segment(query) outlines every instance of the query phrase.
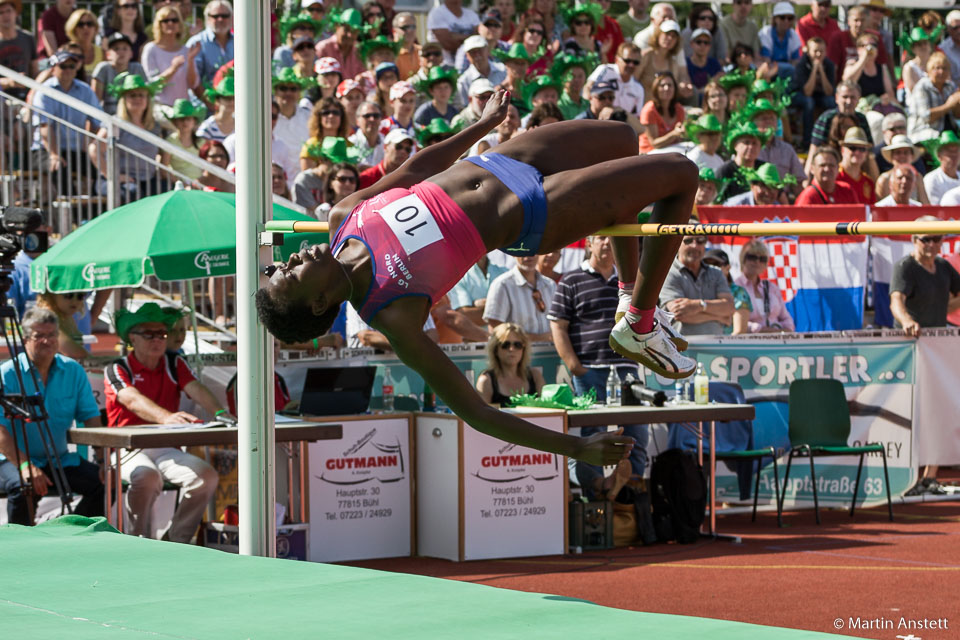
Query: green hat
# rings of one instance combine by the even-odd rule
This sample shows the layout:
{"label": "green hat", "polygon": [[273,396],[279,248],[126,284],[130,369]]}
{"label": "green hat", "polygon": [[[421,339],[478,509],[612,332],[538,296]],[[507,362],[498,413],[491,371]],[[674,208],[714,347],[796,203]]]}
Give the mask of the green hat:
{"label": "green hat", "polygon": [[919,142],[919,144],[925,147],[931,158],[934,162],[935,166],[939,166],[938,152],[943,147],[949,145],[960,145],[960,137],[950,129],[942,131],[939,137]]}
{"label": "green hat", "polygon": [[745,87],[749,90],[754,80],[754,71],[742,72],[737,71],[723,75],[716,81],[728,92],[733,88],[739,86]]}
{"label": "green hat", "polygon": [[772,83],[765,79],[759,78],[754,81],[750,89],[750,94],[749,99],[752,101],[757,99],[761,94],[765,93],[772,92],[774,97],[774,102],[781,104],[781,109],[789,106],[791,102],[790,93],[787,89],[788,87],[788,82],[786,78],[778,78]]}
{"label": "green hat", "polygon": [[565,51],[558,54],[554,59],[554,61],[549,70],[549,74],[566,82],[569,70],[573,67],[581,67],[585,72],[587,76],[597,67],[600,61],[598,55],[593,52],[589,52],[573,53]]}
{"label": "green hat", "polygon": [[206,115],[206,107],[194,105],[189,99],[176,99],[172,107],[165,107],[163,111],[168,120],[193,117],[198,120],[202,120]]}
{"label": "green hat", "polygon": [[365,64],[368,57],[375,49],[388,49],[396,56],[400,49],[401,43],[394,41],[383,35],[378,35],[375,37],[364,40],[358,44],[358,48],[359,56]]}
{"label": "green hat", "polygon": [[797,185],[796,177],[791,174],[787,174],[781,179],[779,172],[774,164],[770,163],[764,163],[755,170],[747,168],[741,168],[740,170],[748,183],[760,182],[772,188],[781,189],[786,185]]}
{"label": "green hat", "polygon": [[107,92],[111,95],[118,98],[128,92],[136,90],[146,90],[151,97],[163,88],[165,82],[161,77],[149,83],[142,75],[124,72],[117,75],[113,82],[107,87]]}
{"label": "green hat", "polygon": [[310,157],[317,159],[325,159],[335,164],[345,162],[351,164],[356,164],[362,155],[359,149],[350,145],[345,138],[328,136],[319,143],[315,141],[304,145],[304,149]]}
{"label": "green hat", "polygon": [[563,87],[559,80],[548,74],[537,76],[523,86],[522,92],[523,96],[523,101],[526,105],[528,109],[533,109],[532,101],[535,95],[541,90],[552,87],[558,92],[558,96],[562,93]]}
{"label": "green hat", "polygon": [[699,136],[704,133],[723,133],[723,126],[714,114],[703,114],[696,121],[686,125],[686,131],[689,139],[695,143],[699,143]]}
{"label": "green hat", "polygon": [[760,131],[753,122],[739,122],[731,127],[727,134],[725,141],[725,145],[730,152],[733,153],[735,143],[740,137],[750,136],[754,137],[761,141],[761,144],[766,144],[773,132],[771,131]]}
{"label": "green hat", "polygon": [[318,36],[324,31],[324,23],[314,19],[308,11],[303,11],[298,14],[289,14],[278,21],[278,27],[282,40],[286,42],[288,34],[297,26],[305,25],[311,28],[314,32],[314,36]]}
{"label": "green hat", "polygon": [[161,310],[170,319],[169,326],[173,326],[181,319],[189,314],[189,310],[185,308],[171,307],[162,307]]}
{"label": "green hat", "polygon": [[346,26],[365,35],[375,27],[365,24],[361,12],[353,8],[349,8],[336,13],[333,10],[329,15],[329,20],[335,27],[341,25]]}
{"label": "green hat", "polygon": [[933,48],[943,32],[943,25],[939,24],[931,33],[927,33],[923,28],[916,26],[908,33],[902,32],[896,43],[903,49],[912,52],[913,45],[917,43],[927,41]]}
{"label": "green hat", "polygon": [[783,109],[766,98],[760,98],[748,104],[744,108],[744,120],[751,120],[761,113],[768,112],[774,112],[778,117],[782,116]]}
{"label": "green hat", "polygon": [[438,65],[429,70],[426,80],[418,79],[413,83],[418,91],[424,94],[428,94],[430,88],[439,82],[448,82],[453,88],[457,88],[457,80],[459,75],[455,69],[442,65]]}
{"label": "green hat", "polygon": [[169,329],[177,321],[166,311],[155,302],[146,302],[135,312],[124,308],[117,311],[114,316],[114,324],[120,337],[124,342],[129,343],[129,331],[140,324],[156,322],[164,324]]}
{"label": "green hat", "polygon": [[235,84],[233,74],[223,78],[215,88],[208,86],[206,93],[207,98],[211,101],[213,101],[217,98],[226,97],[235,97]]}
{"label": "green hat", "polygon": [[522,43],[514,42],[507,51],[497,48],[492,51],[492,56],[501,62],[505,62],[511,60],[521,60],[528,63],[532,63],[536,58],[529,54],[525,46]]}
{"label": "green hat", "polygon": [[292,67],[284,67],[277,72],[272,78],[272,87],[276,88],[277,86],[294,85],[298,86],[301,90],[305,90],[317,86],[317,82],[315,78],[305,78],[298,75]]}
{"label": "green hat", "polygon": [[562,8],[561,11],[564,21],[567,25],[571,25],[574,18],[580,15],[585,15],[592,20],[595,30],[604,24],[604,12],[602,7],[597,3],[589,1]]}
{"label": "green hat", "polygon": [[717,176],[712,168],[708,167],[701,167],[699,173],[699,180],[704,181],[712,182],[718,185],[724,181]]}
{"label": "green hat", "polygon": [[447,136],[452,135],[459,131],[459,127],[453,127],[445,119],[437,117],[432,119],[428,125],[419,129],[416,134],[419,143],[421,147],[427,146],[430,140],[437,136]]}

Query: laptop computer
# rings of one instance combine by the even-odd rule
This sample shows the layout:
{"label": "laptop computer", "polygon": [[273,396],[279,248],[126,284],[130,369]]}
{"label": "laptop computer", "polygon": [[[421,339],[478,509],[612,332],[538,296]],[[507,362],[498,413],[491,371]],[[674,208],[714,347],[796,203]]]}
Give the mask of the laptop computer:
{"label": "laptop computer", "polygon": [[300,414],[318,416],[359,414],[367,412],[376,371],[374,366],[344,367],[312,368],[307,371],[299,408]]}

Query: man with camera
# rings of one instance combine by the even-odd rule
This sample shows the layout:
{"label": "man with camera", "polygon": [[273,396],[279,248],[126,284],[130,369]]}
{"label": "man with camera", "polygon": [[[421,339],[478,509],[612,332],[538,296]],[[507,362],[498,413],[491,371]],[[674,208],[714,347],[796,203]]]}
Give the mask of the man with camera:
{"label": "man with camera", "polygon": [[[24,316],[22,323],[25,351],[15,360],[7,360],[0,368],[4,392],[8,399],[15,394],[41,394],[47,415],[47,422],[15,420],[13,427],[8,417],[0,417],[0,486],[7,494],[8,521],[13,524],[32,525],[32,508],[27,499],[30,495],[35,503],[51,490],[53,467],[61,467],[70,490],[82,496],[74,512],[86,516],[104,515],[104,490],[98,465],[82,459],[76,452],[68,452],[66,434],[76,421],[87,427],[102,427],[99,410],[85,372],[77,362],[58,353],[58,319],[52,311],[33,307]],[[52,446],[50,453],[57,456],[58,462],[50,460],[44,446],[44,438]]]}

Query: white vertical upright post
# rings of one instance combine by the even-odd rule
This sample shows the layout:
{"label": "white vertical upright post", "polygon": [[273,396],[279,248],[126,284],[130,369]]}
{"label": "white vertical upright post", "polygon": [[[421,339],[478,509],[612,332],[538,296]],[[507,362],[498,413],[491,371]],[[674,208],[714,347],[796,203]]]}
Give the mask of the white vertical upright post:
{"label": "white vertical upright post", "polygon": [[237,160],[236,225],[237,282],[236,289],[238,379],[237,383],[239,492],[239,552],[246,555],[275,556],[275,506],[273,395],[273,344],[257,319],[253,296],[259,285],[258,233],[272,205],[270,176],[271,140],[269,16],[271,2],[256,0],[240,0],[235,3],[235,52]]}

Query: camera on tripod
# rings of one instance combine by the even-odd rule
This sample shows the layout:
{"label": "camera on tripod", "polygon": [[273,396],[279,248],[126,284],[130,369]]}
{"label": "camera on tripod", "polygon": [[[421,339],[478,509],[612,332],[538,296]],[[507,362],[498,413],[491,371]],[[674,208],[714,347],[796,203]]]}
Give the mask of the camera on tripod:
{"label": "camera on tripod", "polygon": [[42,211],[38,209],[14,206],[0,206],[0,293],[6,294],[12,284],[10,276],[13,270],[13,261],[20,249],[32,253],[41,253],[47,250],[49,241],[47,231],[37,231],[44,224],[44,217]]}

